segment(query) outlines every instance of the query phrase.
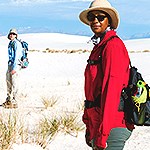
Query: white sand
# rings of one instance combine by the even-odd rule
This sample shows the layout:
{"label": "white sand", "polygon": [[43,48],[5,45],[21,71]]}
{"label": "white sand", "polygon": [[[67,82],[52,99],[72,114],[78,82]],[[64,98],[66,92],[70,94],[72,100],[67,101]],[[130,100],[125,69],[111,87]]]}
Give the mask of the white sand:
{"label": "white sand", "polygon": [[[21,84],[20,93],[24,90],[25,94],[20,97],[19,104],[19,108],[15,111],[21,116],[24,121],[24,125],[29,126],[29,132],[32,132],[39,121],[44,115],[52,117],[54,115],[59,115],[65,112],[79,112],[79,106],[83,105],[84,95],[84,70],[89,53],[77,54],[79,53],[71,54],[63,54],[65,53],[54,54],[38,52],[30,52],[29,57],[30,63],[28,69],[22,71],[21,74],[20,86]],[[28,41],[30,49],[37,49],[42,50],[47,48],[64,49],[79,49],[84,47],[91,50],[92,45],[85,42],[88,41],[89,37],[85,37],[71,36],[56,34],[28,34],[19,36],[24,40]],[[91,150],[86,145],[84,139],[84,131],[78,134],[78,137],[74,137],[69,135],[65,135],[61,133],[57,134],[53,142],[48,145],[47,150],[81,150],[79,149],[87,150]],[[148,150],[150,146],[150,127],[136,127],[131,137],[126,145],[125,150]],[[7,47],[8,41],[6,37],[0,37],[0,58],[0,92],[1,96],[0,103],[4,102],[6,97],[6,93],[5,74],[7,66]],[[150,75],[149,71],[150,61],[150,57],[149,53],[130,53],[131,60],[134,66],[135,64],[143,74],[148,83],[150,84]],[[139,40],[136,42],[127,41],[128,48],[131,47],[137,51],[140,47],[146,49],[150,49],[150,44],[149,39]],[[58,98],[58,103],[54,107],[47,110],[42,108],[43,106],[42,102],[41,97],[51,97],[53,96]],[[20,145],[14,144],[12,150],[39,150],[43,149],[39,146],[30,144],[22,144]],[[3,115],[12,111],[0,108],[0,114]],[[80,120],[83,113],[81,109],[79,116]],[[148,44],[143,45],[143,42]]]}

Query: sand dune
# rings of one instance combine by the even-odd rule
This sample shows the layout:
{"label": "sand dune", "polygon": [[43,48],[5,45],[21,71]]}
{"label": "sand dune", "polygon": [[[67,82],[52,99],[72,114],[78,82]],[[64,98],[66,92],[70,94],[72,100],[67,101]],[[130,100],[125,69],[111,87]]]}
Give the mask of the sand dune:
{"label": "sand dune", "polygon": [[[20,88],[20,92],[19,107],[16,111],[20,118],[24,119],[25,123],[29,128],[29,131],[32,132],[39,121],[43,115],[59,115],[66,111],[70,112],[74,111],[74,112],[78,111],[78,106],[82,104],[84,99],[84,70],[89,54],[88,52],[79,54],[77,53],[70,54],[60,53],[56,54],[37,52],[29,52],[29,60],[30,62],[29,67],[21,72]],[[27,34],[21,35],[18,37],[28,42],[30,49],[35,49],[42,50],[47,48],[62,49],[74,49],[87,48],[91,49],[92,45],[86,43],[89,39],[89,37],[83,37],[71,35],[54,34],[50,33],[48,34],[43,33],[39,34]],[[66,135],[59,133],[46,149],[50,150],[79,150],[81,149],[86,150],[90,150],[85,143],[84,138],[84,131],[80,132],[77,138],[70,135]],[[148,150],[150,146],[150,141],[149,143],[150,135],[150,127],[136,127],[124,150]],[[0,101],[1,103],[5,100],[6,94],[5,74],[7,67],[7,46],[8,42],[7,37],[0,37],[0,80],[0,91],[1,97]],[[131,60],[134,65],[136,65],[143,74],[145,79],[150,83],[150,75],[149,71],[150,61],[150,57],[149,53],[130,53]],[[144,39],[140,40],[125,41],[129,49],[132,48],[136,50],[143,49],[150,49],[150,39]],[[48,109],[41,109],[43,106],[41,98],[43,96],[50,97],[55,95],[58,99],[58,103],[54,108]],[[39,146],[30,144],[14,144],[12,150],[25,150],[30,149],[35,150],[39,150],[43,149]],[[11,113],[13,113],[13,111],[0,108],[0,112],[1,116]],[[82,113],[82,110],[79,114],[79,119],[81,119]]]}

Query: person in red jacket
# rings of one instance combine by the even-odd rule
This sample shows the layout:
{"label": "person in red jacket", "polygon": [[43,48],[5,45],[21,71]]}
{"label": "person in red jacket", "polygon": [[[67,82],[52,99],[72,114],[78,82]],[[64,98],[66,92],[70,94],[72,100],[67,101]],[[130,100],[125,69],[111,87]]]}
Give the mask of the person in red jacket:
{"label": "person in red jacket", "polygon": [[89,8],[81,12],[79,16],[80,20],[84,23],[90,27],[94,34],[94,35],[91,39],[93,42],[94,46],[92,51],[87,62],[88,62],[85,71],[85,96],[86,98],[85,103],[85,107],[83,117],[83,121],[86,126],[86,143],[91,146],[93,150],[122,150],[125,144],[125,141],[130,137],[131,133],[134,128],[133,124],[128,123],[125,117],[125,114],[121,108],[122,104],[120,100],[121,94],[122,89],[127,86],[129,78],[129,62],[130,62],[127,50],[123,42],[117,35],[115,30],[118,26],[119,22],[119,15],[116,9],[112,7],[110,3],[106,0],[94,0],[91,4]]}

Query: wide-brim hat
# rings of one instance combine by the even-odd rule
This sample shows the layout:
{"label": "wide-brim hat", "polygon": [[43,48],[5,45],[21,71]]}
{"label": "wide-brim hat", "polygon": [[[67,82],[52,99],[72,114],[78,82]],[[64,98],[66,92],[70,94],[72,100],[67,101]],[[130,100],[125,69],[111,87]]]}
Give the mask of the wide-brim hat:
{"label": "wide-brim hat", "polygon": [[108,14],[111,18],[111,26],[114,30],[115,29],[118,27],[119,23],[119,15],[116,9],[112,7],[110,3],[106,0],[95,0],[89,5],[91,6],[87,9],[81,12],[79,15],[80,20],[84,23],[88,25],[89,25],[90,22],[87,20],[87,14],[91,11],[95,10],[99,10],[104,12]]}
{"label": "wide-brim hat", "polygon": [[13,29],[10,29],[10,30],[7,37],[8,37],[9,40],[9,35],[13,33],[14,35],[15,33],[17,37],[18,34],[17,31],[14,27]]}

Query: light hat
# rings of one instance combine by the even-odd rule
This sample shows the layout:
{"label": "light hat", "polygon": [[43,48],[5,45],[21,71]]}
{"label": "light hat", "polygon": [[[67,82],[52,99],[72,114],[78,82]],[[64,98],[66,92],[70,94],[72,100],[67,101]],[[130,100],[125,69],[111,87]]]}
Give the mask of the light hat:
{"label": "light hat", "polygon": [[88,25],[89,25],[90,22],[87,20],[87,14],[91,11],[95,10],[99,10],[104,12],[108,14],[111,18],[111,26],[114,30],[115,29],[118,27],[119,23],[119,15],[116,9],[112,7],[110,3],[106,0],[95,0],[90,4],[89,8],[81,12],[79,15],[80,20],[84,23]]}
{"label": "light hat", "polygon": [[9,35],[13,33],[17,35],[16,36],[18,35],[17,31],[14,27],[12,30],[11,28],[8,35],[8,39],[9,39]]}

